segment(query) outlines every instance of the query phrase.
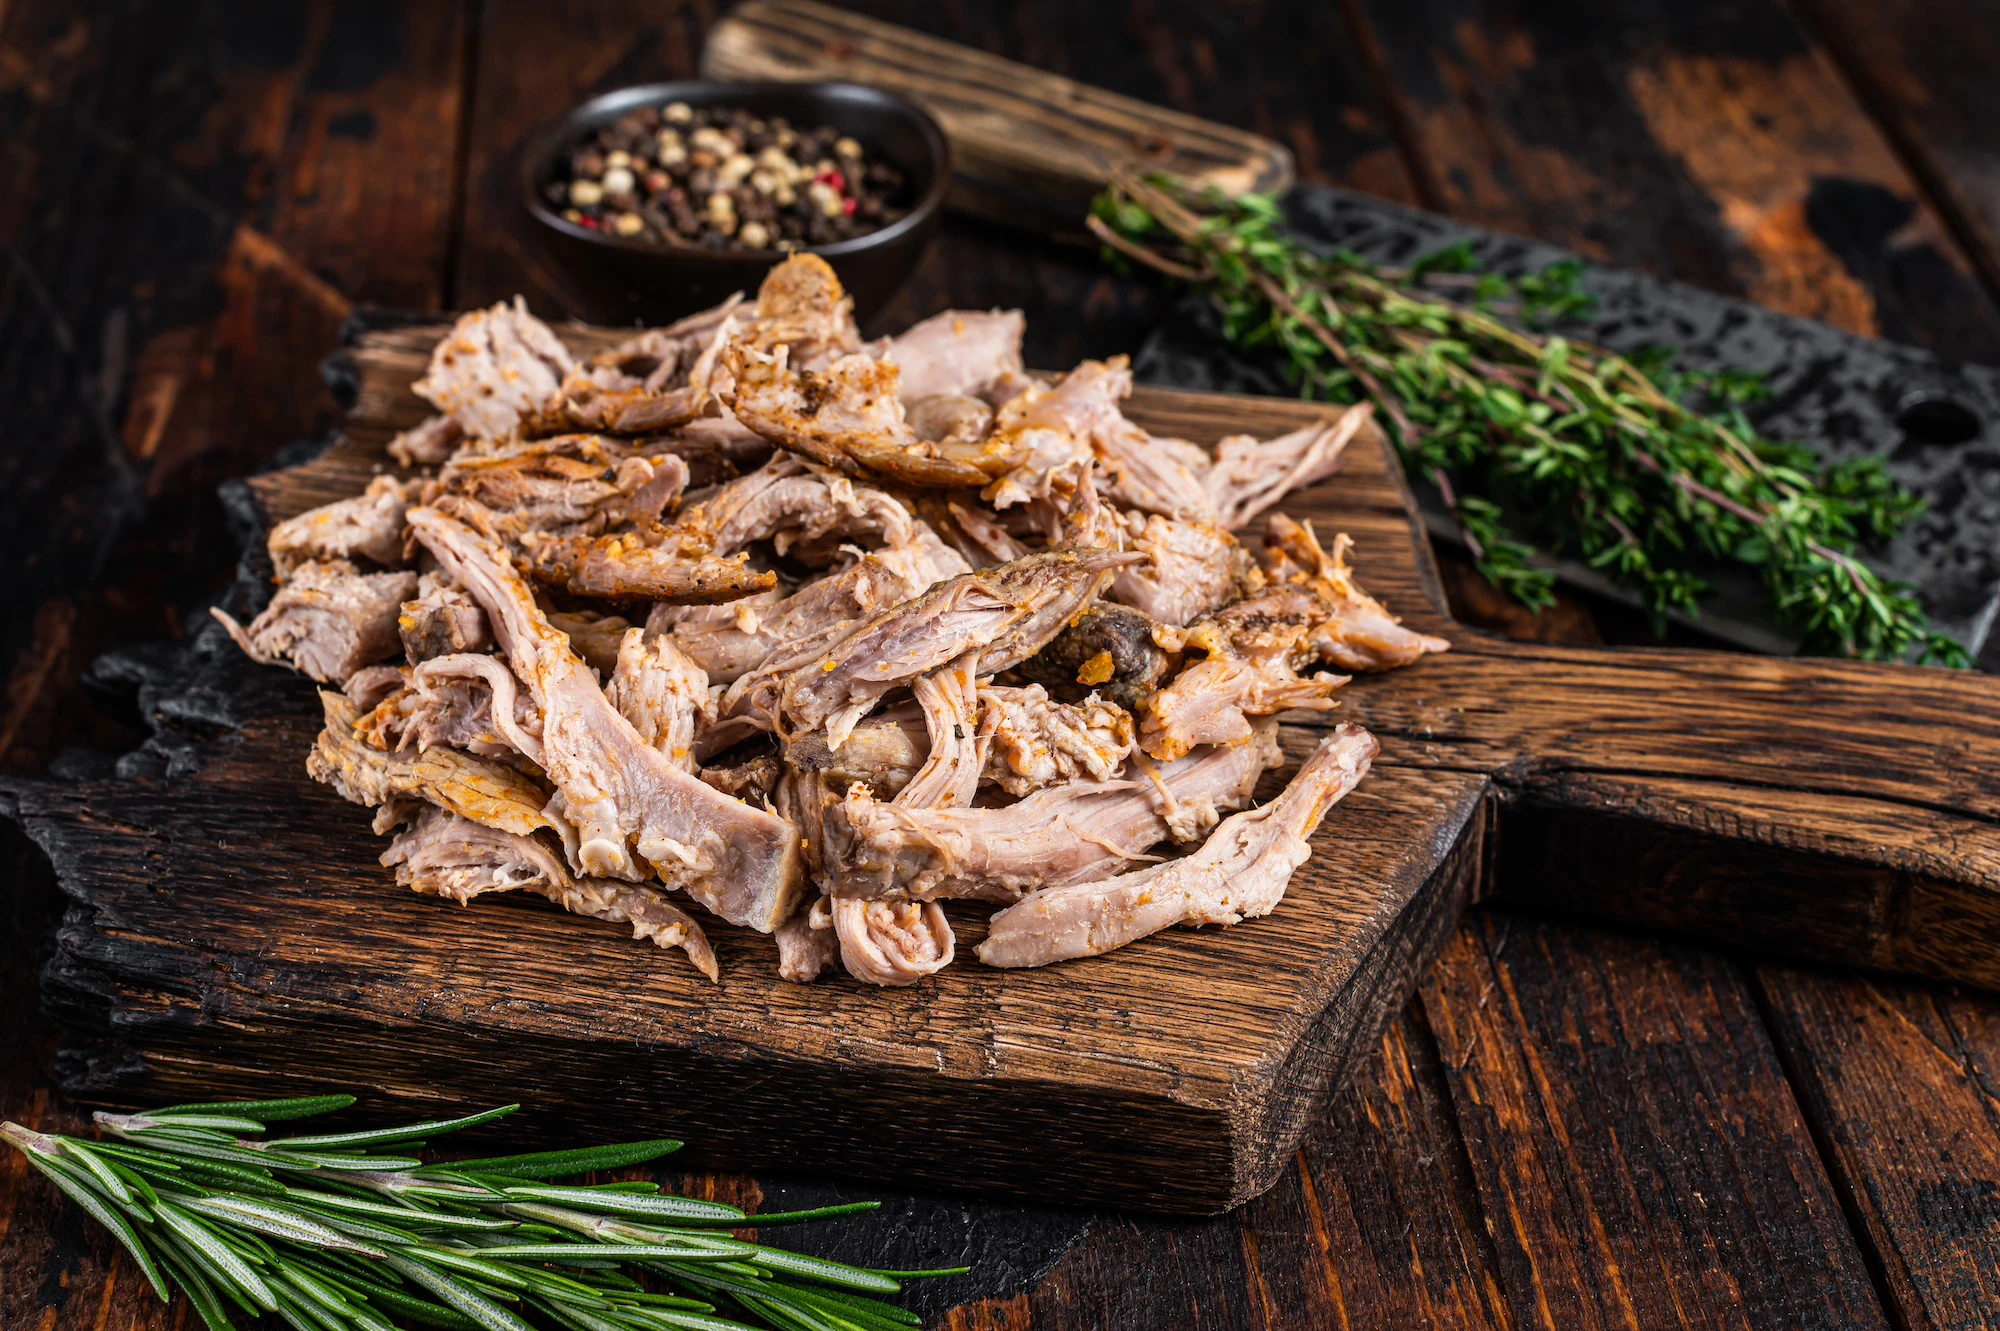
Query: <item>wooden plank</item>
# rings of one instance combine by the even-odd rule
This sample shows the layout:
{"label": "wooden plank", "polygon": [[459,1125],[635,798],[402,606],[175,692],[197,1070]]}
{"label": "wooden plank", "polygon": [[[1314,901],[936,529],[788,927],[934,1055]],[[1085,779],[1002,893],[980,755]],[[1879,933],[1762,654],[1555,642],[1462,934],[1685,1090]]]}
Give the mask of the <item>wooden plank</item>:
{"label": "wooden plank", "polygon": [[1548,24],[1512,0],[1350,0],[1365,46],[1379,53],[1428,203],[1463,219],[1572,246],[1593,258],[1695,283],[1863,333],[1878,333],[1971,360],[2000,362],[2000,313],[1882,135],[1844,86],[1832,63],[1774,0],[1610,0]]}
{"label": "wooden plank", "polygon": [[1847,1205],[1903,1326],[1925,1331],[2000,1326],[2000,1106],[1996,1106],[1995,1076],[2000,1074],[2000,1005],[1986,997],[1767,966],[1757,978],[1807,1116],[1828,1154]]}
{"label": "wooden plank", "polygon": [[259,466],[279,447],[331,425],[335,406],[318,383],[317,365],[355,298],[440,306],[462,32],[456,4],[389,14],[334,0],[284,7],[256,26],[215,7],[133,16],[118,5],[23,2],[7,7],[0,37],[0,102],[7,120],[8,189],[1,198],[0,393],[9,402],[8,437],[36,443],[0,452],[0,484],[13,506],[0,542],[12,593],[0,615],[0,671],[21,658],[23,690],[0,704],[0,748],[13,748],[26,729],[47,735],[56,715],[82,728],[90,715],[74,679],[95,653],[120,643],[169,635],[236,561],[236,543],[212,494],[221,479]]}
{"label": "wooden plank", "polygon": [[1740,971],[1712,954],[1483,912],[1463,927],[1422,988],[1517,1325],[1577,1330],[1631,1325],[1881,1327],[1888,1325]]}
{"label": "wooden plank", "polygon": [[1792,0],[1793,9],[1825,45],[1982,275],[1990,291],[2000,291],[2000,150],[1991,128],[2000,117],[2000,94],[1992,75],[2000,65],[2000,30],[1986,6],[1961,0],[1907,0],[1861,5]]}
{"label": "wooden plank", "polygon": [[1283,193],[1296,179],[1291,154],[1271,140],[923,34],[809,0],[745,0],[707,35],[700,69],[705,78],[759,81],[839,80],[886,88],[922,105],[942,126],[953,144],[953,206],[1017,227],[1038,218],[1040,229],[1082,238],[1081,217],[1118,167],[1163,170],[1231,195],[1249,192]]}

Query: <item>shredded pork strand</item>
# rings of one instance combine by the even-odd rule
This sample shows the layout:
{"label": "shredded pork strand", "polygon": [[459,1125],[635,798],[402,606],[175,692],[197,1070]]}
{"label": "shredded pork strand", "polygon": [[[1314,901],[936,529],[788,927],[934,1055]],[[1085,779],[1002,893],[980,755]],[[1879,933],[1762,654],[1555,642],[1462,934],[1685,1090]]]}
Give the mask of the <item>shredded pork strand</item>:
{"label": "shredded pork strand", "polygon": [[719,966],[700,923],[654,888],[614,880],[572,877],[555,849],[536,838],[486,827],[445,810],[430,806],[417,814],[413,825],[396,837],[379,862],[395,870],[398,883],[415,891],[467,904],[476,896],[498,891],[525,890],[534,892],[579,915],[632,925],[634,939],[649,939],[662,948],[679,947],[711,982],[719,982]]}
{"label": "shredded pork strand", "polygon": [[975,949],[981,961],[999,967],[1025,967],[1102,954],[1177,924],[1226,925],[1270,913],[1282,898],[1293,871],[1311,856],[1309,840],[1330,807],[1351,791],[1366,773],[1380,745],[1366,730],[1342,725],[1309,757],[1283,793],[1269,804],[1223,819],[1198,851],[1135,873],[1041,890],[992,917],[987,938]]}

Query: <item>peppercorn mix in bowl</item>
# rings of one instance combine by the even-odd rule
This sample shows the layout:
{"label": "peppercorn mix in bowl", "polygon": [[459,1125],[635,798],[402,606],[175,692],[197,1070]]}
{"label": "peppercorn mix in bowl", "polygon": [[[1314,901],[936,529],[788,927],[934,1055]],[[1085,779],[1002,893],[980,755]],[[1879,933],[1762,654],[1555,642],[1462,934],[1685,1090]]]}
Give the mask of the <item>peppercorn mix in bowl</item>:
{"label": "peppercorn mix in bowl", "polygon": [[663,321],[757,286],[766,271],[790,253],[809,249],[833,265],[863,316],[884,304],[915,265],[936,223],[950,177],[949,147],[934,120],[914,105],[891,94],[853,84],[687,82],[634,87],[596,97],[543,128],[522,158],[524,203],[547,247],[573,281],[591,319]]}

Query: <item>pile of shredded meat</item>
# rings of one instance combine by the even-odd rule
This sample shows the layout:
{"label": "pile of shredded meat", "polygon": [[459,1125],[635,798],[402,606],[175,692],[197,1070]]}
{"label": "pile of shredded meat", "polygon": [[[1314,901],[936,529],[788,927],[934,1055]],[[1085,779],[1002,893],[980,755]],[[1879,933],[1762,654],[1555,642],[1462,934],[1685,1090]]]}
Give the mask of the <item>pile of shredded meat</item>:
{"label": "pile of shredded meat", "polygon": [[[277,593],[249,625],[214,612],[247,654],[322,681],[325,721],[307,770],[373,815],[398,883],[457,902],[518,888],[682,951],[712,980],[719,976],[704,917],[771,936],[781,977],[809,982],[834,962],[866,983],[907,986],[951,963],[955,942],[941,900],[996,903],[980,961],[1013,968],[1100,954],[1174,925],[1227,924],[1274,909],[1326,811],[1363,777],[1379,746],[1364,730],[1336,727],[1273,801],[1251,806],[1260,777],[1283,764],[1276,713],[1329,710],[1352,672],[1399,668],[1449,644],[1405,629],[1353,580],[1347,546],[1269,509],[1291,491],[1329,477],[1368,413],[1359,406],[1277,439],[1227,438],[1214,450],[1147,433],[1120,410],[1132,382],[1122,357],[1046,378],[1023,370],[1020,313],[947,311],[881,342],[863,343],[831,268],[804,254],[776,267],[758,293],[583,359],[517,300],[461,318],[414,389],[441,412],[390,445],[402,472],[270,531]],[[1257,549],[1232,534],[1262,520]]]}

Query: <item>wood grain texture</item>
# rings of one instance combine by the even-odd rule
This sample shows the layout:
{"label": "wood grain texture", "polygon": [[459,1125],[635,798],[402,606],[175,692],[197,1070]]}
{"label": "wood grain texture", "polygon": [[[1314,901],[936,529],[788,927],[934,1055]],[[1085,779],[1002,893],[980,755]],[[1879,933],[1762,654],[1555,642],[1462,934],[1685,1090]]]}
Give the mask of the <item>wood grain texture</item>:
{"label": "wood grain texture", "polygon": [[1845,87],[1834,64],[1775,0],[1621,0],[1579,8],[1555,23],[1515,0],[1345,0],[1363,46],[1374,51],[1426,205],[1468,220],[1572,246],[1593,258],[1695,283],[1851,329],[1918,343],[1966,360],[2000,361],[2000,313],[1882,133]]}
{"label": "wood grain texture", "polygon": [[1572,1331],[1601,1327],[1887,1327],[1862,1262],[1740,971],[1717,957],[1642,941],[1482,913],[1455,937],[1422,988],[1517,1326]]}
{"label": "wood grain texture", "polygon": [[1757,977],[1776,1033],[1810,1119],[1902,1326],[1925,1331],[1993,1325],[2000,1302],[2000,1262],[1995,1261],[1994,1236],[2000,1229],[2000,1008],[1990,998],[1768,966]]}
{"label": "wood grain texture", "polygon": [[2000,65],[2000,27],[1984,5],[1956,0],[1898,0],[1862,5],[1793,0],[1793,9],[1824,44],[1981,273],[1990,291],[2000,292],[2000,145],[1992,130],[2000,116],[2000,93],[1992,74]]}
{"label": "wood grain texture", "polygon": [[1079,219],[1118,167],[1162,170],[1227,194],[1284,192],[1296,178],[1291,155],[1284,147],[1256,135],[1147,103],[811,0],[745,0],[707,34],[700,69],[705,78],[785,81],[835,79],[885,88],[916,101],[937,119],[951,140],[954,159],[953,206],[1017,226],[1040,214],[1043,228],[1082,237]]}

